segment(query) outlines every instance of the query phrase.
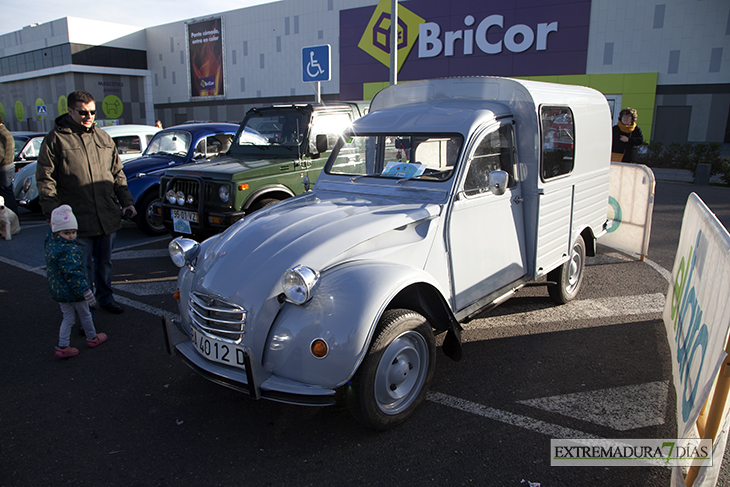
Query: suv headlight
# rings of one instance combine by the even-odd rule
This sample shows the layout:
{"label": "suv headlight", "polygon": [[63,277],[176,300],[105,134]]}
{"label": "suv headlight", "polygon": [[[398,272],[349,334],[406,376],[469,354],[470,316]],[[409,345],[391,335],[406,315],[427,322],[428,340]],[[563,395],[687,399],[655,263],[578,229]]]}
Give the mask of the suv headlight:
{"label": "suv headlight", "polygon": [[302,265],[298,265],[284,272],[281,279],[281,285],[287,300],[294,304],[300,305],[304,304],[310,300],[318,282],[319,278],[319,273],[311,268]]}
{"label": "suv headlight", "polygon": [[198,255],[200,248],[200,244],[194,240],[181,237],[177,237],[170,242],[168,249],[171,259],[175,265],[181,268],[187,265],[193,270],[191,263],[194,258]]}
{"label": "suv headlight", "polygon": [[222,202],[227,203],[229,200],[230,193],[230,189],[228,185],[221,185],[219,188],[219,197]]}

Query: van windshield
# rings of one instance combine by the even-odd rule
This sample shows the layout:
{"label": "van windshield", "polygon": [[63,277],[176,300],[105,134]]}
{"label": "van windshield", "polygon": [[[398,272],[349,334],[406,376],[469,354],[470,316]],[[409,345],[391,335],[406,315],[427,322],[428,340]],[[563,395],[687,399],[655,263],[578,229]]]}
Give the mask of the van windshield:
{"label": "van windshield", "polygon": [[325,170],[328,174],[354,176],[370,176],[390,178],[441,181],[449,179],[453,173],[463,142],[462,135],[424,134],[394,134],[360,135],[345,134],[333,150]]}

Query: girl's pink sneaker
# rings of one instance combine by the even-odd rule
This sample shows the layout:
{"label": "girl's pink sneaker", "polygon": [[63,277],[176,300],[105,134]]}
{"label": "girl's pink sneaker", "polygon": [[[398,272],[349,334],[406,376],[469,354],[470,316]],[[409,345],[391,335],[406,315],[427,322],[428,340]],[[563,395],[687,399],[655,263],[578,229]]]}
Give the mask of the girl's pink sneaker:
{"label": "girl's pink sneaker", "polygon": [[94,339],[88,340],[87,341],[87,347],[92,348],[93,348],[105,342],[108,338],[106,334],[104,333],[97,333],[96,337]]}
{"label": "girl's pink sneaker", "polygon": [[58,358],[67,358],[75,356],[79,354],[79,350],[69,346],[61,348],[57,347],[55,351],[54,356]]}

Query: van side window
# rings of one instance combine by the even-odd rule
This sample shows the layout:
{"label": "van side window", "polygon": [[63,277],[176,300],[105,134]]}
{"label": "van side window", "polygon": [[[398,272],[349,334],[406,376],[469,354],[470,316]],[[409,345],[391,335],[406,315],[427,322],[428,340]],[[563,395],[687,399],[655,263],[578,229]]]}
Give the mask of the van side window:
{"label": "van side window", "polygon": [[574,127],[572,113],[568,107],[556,107],[542,106],[540,110],[541,116],[542,150],[542,164],[541,173],[542,179],[546,180],[572,172],[574,163]]}
{"label": "van side window", "polygon": [[470,196],[487,192],[489,181],[489,173],[498,170],[502,170],[508,173],[510,177],[509,188],[516,187],[516,175],[514,153],[513,129],[511,125],[505,124],[496,129],[486,133],[478,143],[473,153],[470,157],[470,163],[464,186],[465,194]]}

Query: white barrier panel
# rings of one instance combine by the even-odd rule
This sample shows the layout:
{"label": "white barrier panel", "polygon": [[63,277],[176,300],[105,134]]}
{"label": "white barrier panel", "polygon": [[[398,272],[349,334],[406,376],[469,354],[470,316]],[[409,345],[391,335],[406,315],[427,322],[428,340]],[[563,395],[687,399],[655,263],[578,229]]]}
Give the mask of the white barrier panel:
{"label": "white barrier panel", "polygon": [[[730,234],[696,194],[692,193],[688,199],[683,218],[679,243],[663,313],[663,318],[670,348],[674,382],[677,400],[677,428],[678,438],[691,437],[697,419],[708,397],[723,360],[726,356],[725,347],[730,326]],[[719,460],[713,466],[701,469],[694,486],[714,486],[721,466]],[[721,459],[725,448],[726,430],[724,425],[724,430],[713,446],[713,457]],[[684,485],[682,472],[673,471],[673,485]]]}
{"label": "white barrier panel", "polygon": [[600,243],[614,248],[639,254],[643,257],[647,255],[648,250],[655,191],[655,181],[654,174],[647,166],[629,163],[611,163],[608,217],[612,221],[607,229],[607,233],[599,239]]}

